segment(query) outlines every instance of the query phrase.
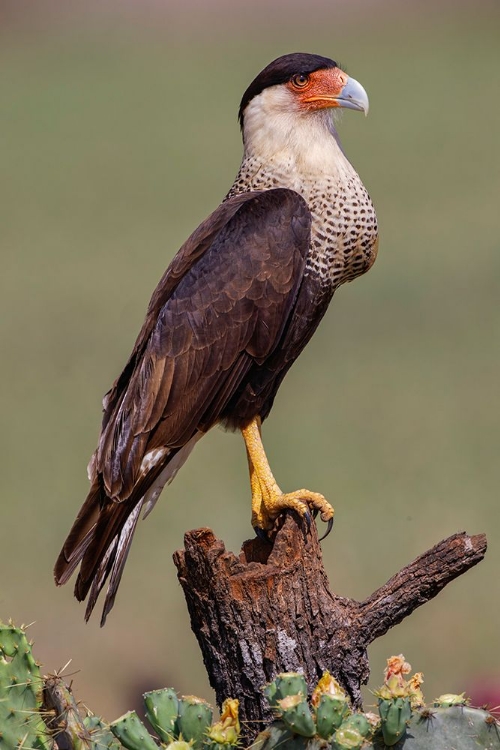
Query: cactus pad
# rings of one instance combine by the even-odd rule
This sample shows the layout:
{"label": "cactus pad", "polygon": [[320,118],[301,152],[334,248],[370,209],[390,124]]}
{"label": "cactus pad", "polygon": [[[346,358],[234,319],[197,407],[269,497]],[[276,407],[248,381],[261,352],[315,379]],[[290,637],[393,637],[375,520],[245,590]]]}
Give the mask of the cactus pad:
{"label": "cactus pad", "polygon": [[38,665],[32,656],[31,647],[22,628],[17,628],[10,624],[6,625],[0,622],[0,750],[12,750],[17,747],[36,748],[48,748],[47,730],[39,712],[42,694],[42,682]]}
{"label": "cactus pad", "polygon": [[176,724],[178,713],[179,700],[174,690],[170,688],[166,688],[145,693],[143,697],[145,705],[146,714],[149,721],[161,740],[166,743],[171,742],[176,735]]}
{"label": "cactus pad", "polygon": [[207,702],[193,696],[184,696],[179,701],[179,707],[177,721],[178,738],[191,742],[195,750],[201,750],[203,742],[212,721],[213,710]]}
{"label": "cactus pad", "polygon": [[[446,695],[436,701],[439,705],[425,709],[421,686],[423,678],[419,672],[407,680],[411,667],[401,655],[388,660],[384,684],[375,694],[378,698],[379,716],[351,711],[346,694],[332,676],[325,672],[312,694],[309,714],[303,714],[304,726],[298,730],[296,713],[304,711],[307,704],[301,688],[297,694],[279,698],[283,685],[290,687],[298,675],[280,675],[279,682],[270,683],[265,689],[278,720],[261,732],[252,745],[250,750],[360,750],[384,750],[389,747],[395,750],[494,750],[500,750],[500,726],[494,717],[485,710],[469,708],[463,695],[456,696]],[[308,723],[307,715],[311,716],[312,725]],[[311,729],[316,725],[316,733],[312,734]]]}
{"label": "cactus pad", "polygon": [[130,711],[115,721],[110,724],[110,729],[114,735],[127,750],[158,750],[158,747],[135,711]]}

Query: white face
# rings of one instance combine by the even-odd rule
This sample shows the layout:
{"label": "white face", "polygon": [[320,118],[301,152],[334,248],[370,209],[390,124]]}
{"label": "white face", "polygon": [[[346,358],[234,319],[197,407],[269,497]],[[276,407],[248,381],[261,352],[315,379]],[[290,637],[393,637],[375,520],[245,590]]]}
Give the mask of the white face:
{"label": "white face", "polygon": [[244,126],[243,133],[245,148],[245,157],[253,157],[263,161],[287,163],[302,171],[321,174],[330,174],[340,167],[339,161],[346,161],[339,146],[332,118],[332,109],[326,108],[311,110],[305,108],[297,94],[284,84],[267,88],[251,100],[244,112]]}

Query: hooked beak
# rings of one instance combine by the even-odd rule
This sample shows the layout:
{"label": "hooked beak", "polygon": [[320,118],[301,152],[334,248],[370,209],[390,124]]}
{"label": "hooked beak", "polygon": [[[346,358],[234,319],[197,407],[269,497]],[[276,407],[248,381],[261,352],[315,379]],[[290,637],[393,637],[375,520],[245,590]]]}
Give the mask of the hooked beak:
{"label": "hooked beak", "polygon": [[347,80],[340,93],[336,98],[338,108],[339,107],[346,108],[364,112],[366,117],[369,110],[369,102],[367,93],[362,85],[353,78],[347,76]]}
{"label": "hooked beak", "polygon": [[310,83],[299,97],[305,109],[311,111],[328,108],[347,108],[368,113],[369,105],[368,96],[362,85],[339,68],[335,68],[317,71],[310,76]]}

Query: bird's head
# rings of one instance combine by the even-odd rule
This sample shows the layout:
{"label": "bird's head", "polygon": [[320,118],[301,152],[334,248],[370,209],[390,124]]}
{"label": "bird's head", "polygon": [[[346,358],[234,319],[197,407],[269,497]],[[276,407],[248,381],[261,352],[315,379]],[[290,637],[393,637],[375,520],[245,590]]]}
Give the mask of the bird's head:
{"label": "bird's head", "polygon": [[308,128],[310,135],[314,136],[314,129],[332,131],[330,111],[336,108],[345,108],[368,112],[368,97],[362,85],[346,74],[335,61],[318,55],[303,53],[293,53],[279,57],[264,68],[248,87],[242,98],[239,110],[239,120],[246,147],[252,141],[275,143],[278,149],[280,143],[293,142],[298,137],[303,140],[304,127]]}

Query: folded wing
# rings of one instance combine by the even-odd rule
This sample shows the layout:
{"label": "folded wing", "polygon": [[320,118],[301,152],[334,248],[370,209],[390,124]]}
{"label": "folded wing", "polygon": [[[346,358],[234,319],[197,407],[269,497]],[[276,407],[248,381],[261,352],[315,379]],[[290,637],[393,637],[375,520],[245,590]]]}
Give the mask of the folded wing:
{"label": "folded wing", "polygon": [[153,504],[162,487],[178,469],[199,437],[215,424],[254,363],[262,364],[276,349],[293,312],[309,247],[311,217],[305,201],[292,190],[278,189],[239,195],[223,203],[195,232],[177,254],[153,294],[144,323],[126,367],[105,398],[103,422],[98,447],[89,464],[90,492],[66,541],[55,567],[56,583],[64,583],[81,561],[74,594],[82,601],[90,593],[86,616],[90,616],[99,592],[110,577],[102,623],[113,604],[135,527],[145,501]]}

